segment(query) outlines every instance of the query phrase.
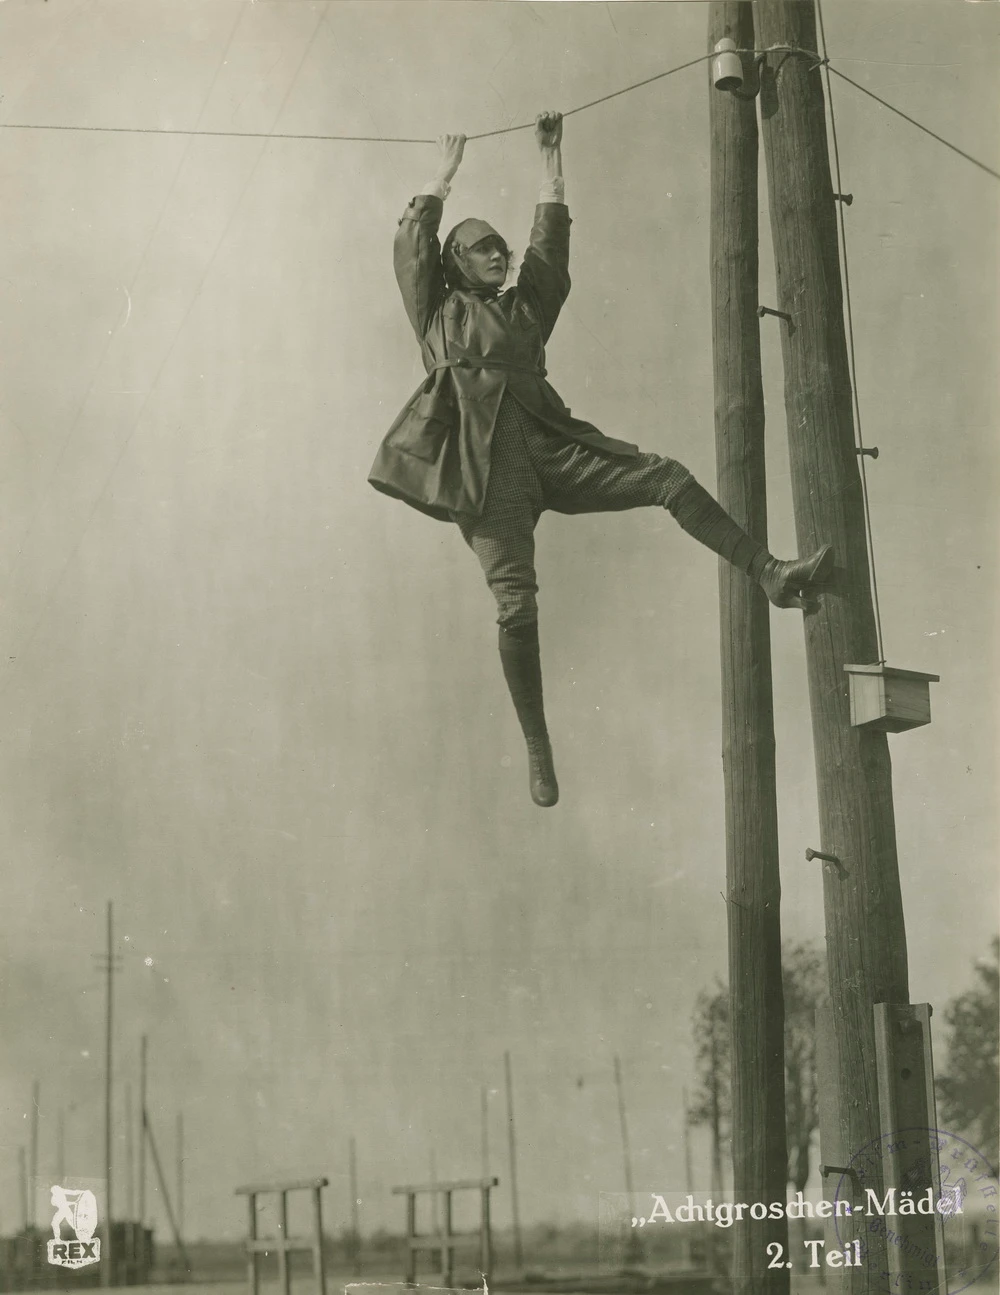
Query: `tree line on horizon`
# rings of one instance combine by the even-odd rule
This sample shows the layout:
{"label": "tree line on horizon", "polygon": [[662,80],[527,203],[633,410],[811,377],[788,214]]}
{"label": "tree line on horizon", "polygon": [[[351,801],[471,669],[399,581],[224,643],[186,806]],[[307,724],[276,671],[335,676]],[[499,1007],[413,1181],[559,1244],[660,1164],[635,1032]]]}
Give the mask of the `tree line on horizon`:
{"label": "tree line on horizon", "polygon": [[[988,955],[973,964],[975,981],[969,989],[950,1000],[943,1010],[945,1070],[935,1079],[940,1125],[963,1137],[990,1160],[995,1173],[1000,1162],[1000,937],[994,937]],[[824,954],[815,942],[787,943],[782,950],[782,982],[785,1008],[784,1053],[788,1182],[795,1191],[804,1190],[811,1171],[813,1143],[819,1124],[815,1013],[825,994],[826,975]],[[713,986],[699,994],[691,1020],[698,1088],[686,1117],[692,1125],[707,1127],[713,1137],[713,1189],[721,1186],[723,1147],[728,1160],[731,1135],[731,1055],[728,987],[718,976]]]}

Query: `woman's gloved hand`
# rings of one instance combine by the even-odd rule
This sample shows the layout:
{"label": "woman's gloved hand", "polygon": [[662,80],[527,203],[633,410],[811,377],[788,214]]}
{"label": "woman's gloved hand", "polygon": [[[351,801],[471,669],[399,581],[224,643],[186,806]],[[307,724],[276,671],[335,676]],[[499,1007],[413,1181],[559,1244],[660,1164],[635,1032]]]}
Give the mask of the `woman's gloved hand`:
{"label": "woman's gloved hand", "polygon": [[456,173],[462,160],[467,137],[463,134],[442,134],[437,141],[441,160],[437,178],[445,183],[449,183]]}
{"label": "woman's gloved hand", "polygon": [[557,148],[561,145],[563,114],[558,112],[549,111],[538,114],[536,118],[535,127],[535,137],[539,148],[543,150]]}

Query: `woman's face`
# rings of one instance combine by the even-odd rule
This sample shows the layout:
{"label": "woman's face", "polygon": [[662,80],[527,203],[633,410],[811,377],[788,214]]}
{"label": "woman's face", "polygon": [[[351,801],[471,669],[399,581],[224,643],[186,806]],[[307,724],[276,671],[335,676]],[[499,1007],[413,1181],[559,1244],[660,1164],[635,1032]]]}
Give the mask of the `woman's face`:
{"label": "woman's face", "polygon": [[492,287],[501,287],[507,276],[507,255],[499,240],[491,237],[483,240],[476,244],[466,252],[464,258],[468,267],[481,282]]}

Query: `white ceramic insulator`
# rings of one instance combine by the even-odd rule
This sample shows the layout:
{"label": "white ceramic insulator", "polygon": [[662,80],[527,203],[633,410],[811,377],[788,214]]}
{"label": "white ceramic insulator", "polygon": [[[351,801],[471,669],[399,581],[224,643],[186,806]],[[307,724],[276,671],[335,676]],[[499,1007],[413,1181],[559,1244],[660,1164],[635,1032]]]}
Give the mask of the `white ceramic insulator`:
{"label": "white ceramic insulator", "polygon": [[739,89],[743,83],[743,69],[740,57],[736,52],[737,46],[732,38],[724,38],[715,45],[715,57],[712,61],[712,78],[714,86],[718,89],[728,91]]}

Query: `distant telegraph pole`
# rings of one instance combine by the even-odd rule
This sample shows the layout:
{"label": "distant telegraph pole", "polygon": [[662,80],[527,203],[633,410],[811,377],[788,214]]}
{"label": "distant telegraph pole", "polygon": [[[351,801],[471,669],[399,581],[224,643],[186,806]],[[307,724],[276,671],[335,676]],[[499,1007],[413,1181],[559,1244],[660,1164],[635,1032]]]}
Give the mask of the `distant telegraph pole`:
{"label": "distant telegraph pole", "polygon": [[26,1151],[23,1145],[18,1147],[19,1179],[21,1206],[22,1230],[27,1231],[29,1224],[27,1170]]}
{"label": "distant telegraph pole", "polygon": [[134,1146],[132,1091],[131,1083],[126,1082],[124,1092],[125,1116],[126,1193],[126,1217],[132,1221],[135,1217]]}
{"label": "distant telegraph pole", "polygon": [[628,1210],[630,1218],[634,1213],[634,1188],[623,1087],[620,1057],[616,1054],[613,1059],[614,1075],[616,1089],[624,1167],[624,1178],[628,1200]]}
{"label": "distant telegraph pole", "polygon": [[484,1084],[481,1088],[480,1114],[481,1120],[481,1148],[482,1176],[485,1178],[490,1176],[489,1167],[489,1144],[488,1121],[488,1086]]}
{"label": "distant telegraph pole", "polygon": [[184,1138],[183,1113],[178,1111],[176,1119],[176,1181],[177,1203],[177,1224],[179,1237],[183,1238],[184,1228]]}
{"label": "distant telegraph pole", "polygon": [[523,1256],[517,1185],[515,1128],[514,1121],[513,1092],[510,1052],[505,1050],[504,1056],[505,1078],[508,1121],[508,1140],[512,1201],[514,1242],[514,1257],[515,1265],[519,1270],[523,1265]]}
{"label": "distant telegraph pole", "polygon": [[29,1224],[32,1229],[37,1225],[37,1204],[36,1200],[38,1173],[38,1138],[40,1094],[40,1082],[36,1078],[32,1085],[31,1114],[30,1168],[29,1191]]}
{"label": "distant telegraph pole", "polygon": [[[628,1200],[627,1217],[631,1219],[635,1212],[633,1175],[620,1057],[616,1054],[613,1059],[623,1156],[625,1188]],[[625,1254],[626,1260],[631,1263],[641,1262],[643,1255],[643,1248],[637,1233],[630,1229]]]}
{"label": "distant telegraph pole", "polygon": [[[685,1175],[685,1191],[691,1195],[694,1191],[691,1140],[690,1132],[691,1124],[687,1089],[683,1088],[682,1093],[683,1119],[683,1136]],[[684,1254],[686,1262],[690,1265],[692,1257],[692,1250],[689,1232],[685,1229],[684,1238]]]}
{"label": "distant telegraph pole", "polygon": [[[184,1269],[190,1274],[191,1266],[178,1225],[177,1217],[172,1206],[169,1189],[160,1159],[152,1127],[147,1114],[144,1112],[144,1134],[149,1146],[153,1164],[171,1231]],[[282,1231],[283,1239],[286,1234]]]}
{"label": "distant telegraph pole", "polygon": [[353,1275],[358,1278],[361,1274],[361,1245],[359,1215],[359,1202],[356,1147],[355,1137],[351,1137],[349,1143],[349,1180],[351,1200],[351,1242]]}
{"label": "distant telegraph pole", "polygon": [[101,1260],[101,1284],[107,1287],[114,1284],[113,1204],[112,1157],[113,1129],[113,977],[120,960],[114,953],[113,932],[113,906],[110,900],[107,905],[107,943],[105,956],[97,960],[106,977],[105,1085],[105,1110],[104,1147],[105,1171],[105,1224]]}
{"label": "distant telegraph pole", "polygon": [[109,900],[107,907],[106,1028],[105,1069],[105,1103],[106,1233],[102,1270],[102,1285],[113,1285],[112,1159],[113,1079],[112,1065],[113,1061],[113,913],[112,904]]}
{"label": "distant telegraph pole", "polygon": [[142,1034],[140,1044],[139,1122],[138,1173],[138,1201],[137,1220],[141,1227],[145,1225],[146,1211],[146,1135],[147,1083],[147,1053],[148,1045],[147,1036]]}
{"label": "distant telegraph pole", "polygon": [[66,1172],[65,1149],[65,1108],[59,1108],[57,1115],[57,1180],[58,1184],[64,1184]]}

